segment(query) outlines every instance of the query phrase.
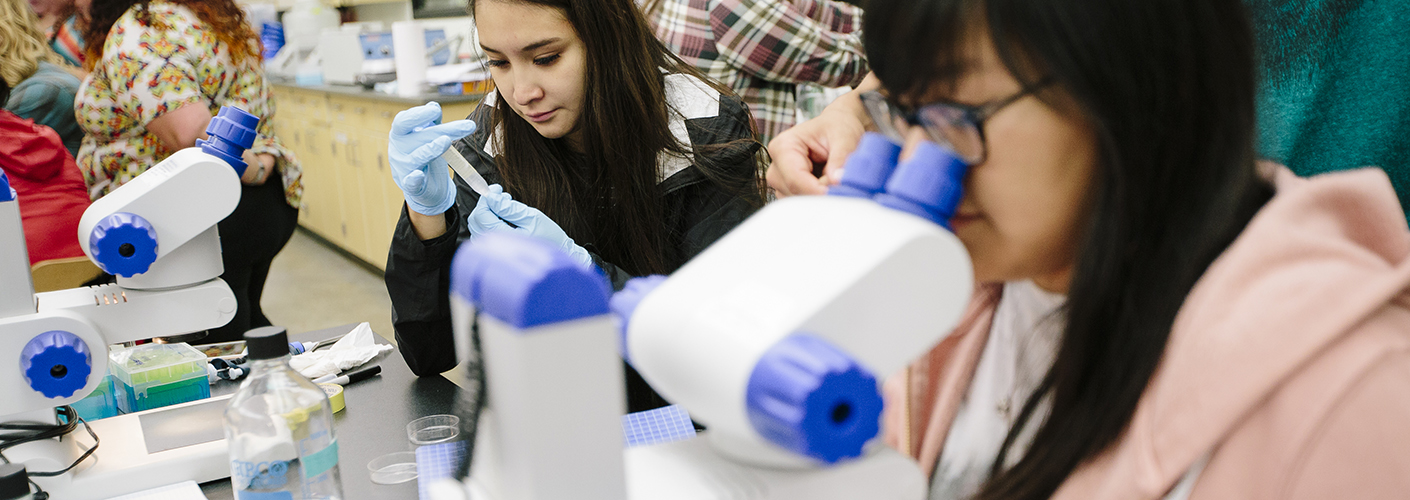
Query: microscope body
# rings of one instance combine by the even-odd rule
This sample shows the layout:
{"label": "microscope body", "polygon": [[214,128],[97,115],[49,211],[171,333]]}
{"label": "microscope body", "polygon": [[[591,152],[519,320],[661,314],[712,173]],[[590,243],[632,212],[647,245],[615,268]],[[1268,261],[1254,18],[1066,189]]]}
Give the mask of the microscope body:
{"label": "microscope body", "polygon": [[[928,489],[916,462],[878,441],[881,412],[880,379],[898,372],[943,339],[960,319],[974,286],[969,254],[946,225],[959,201],[965,166],[942,148],[924,149],[897,167],[898,146],[870,136],[848,163],[848,174],[835,196],[788,198],[768,205],[671,275],[636,279],[610,299],[610,317],[600,306],[606,281],[593,270],[578,269],[546,244],[515,235],[479,235],[458,252],[452,271],[452,313],[462,360],[470,359],[471,326],[477,319],[488,394],[468,478],[463,485],[448,481],[437,485],[437,499],[542,500],[561,498],[532,485],[552,484],[580,499],[682,500],[744,498],[763,500],[889,499],[922,500]],[[612,346],[665,398],[685,407],[707,430],[696,439],[622,449],[621,378]],[[577,467],[554,456],[562,454],[593,465],[592,475],[565,474]],[[525,444],[550,427],[559,430],[551,445]],[[528,345],[544,351],[541,355],[525,355]],[[593,307],[573,306],[586,299]],[[543,317],[531,323],[516,318]]]}
{"label": "microscope body", "polygon": [[[233,108],[223,108],[207,129],[210,140],[177,152],[89,206],[80,220],[78,237],[85,254],[103,270],[117,276],[117,283],[34,294],[16,210],[13,224],[7,223],[15,201],[0,199],[0,230],[6,230],[5,240],[18,241],[18,251],[8,244],[0,257],[0,350],[14,356],[0,362],[0,422],[58,423],[53,407],[75,403],[93,391],[107,374],[109,344],[191,333],[224,325],[234,317],[237,303],[230,289],[219,277],[223,270],[217,224],[237,206],[241,192],[239,177],[245,166],[240,154],[252,143],[258,119]],[[92,458],[69,472],[53,477],[39,477],[34,480],[58,498],[96,498],[158,486],[172,481],[162,474],[128,474],[119,463],[94,464]],[[78,459],[90,439],[80,431],[60,438],[26,443],[5,451],[9,460],[23,462],[32,472],[62,470]],[[124,436],[100,436],[109,448],[97,454],[112,453]],[[201,474],[229,473],[205,469]]]}

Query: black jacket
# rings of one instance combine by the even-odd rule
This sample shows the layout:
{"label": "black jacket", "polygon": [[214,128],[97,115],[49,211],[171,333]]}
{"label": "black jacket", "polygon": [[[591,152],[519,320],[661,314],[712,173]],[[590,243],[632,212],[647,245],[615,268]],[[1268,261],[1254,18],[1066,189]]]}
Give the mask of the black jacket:
{"label": "black jacket", "polygon": [[[393,321],[399,350],[414,373],[420,376],[439,374],[456,366],[450,319],[448,291],[450,262],[456,249],[470,236],[465,220],[479,198],[459,176],[455,174],[456,204],[447,211],[447,234],[422,242],[411,227],[404,205],[396,227],[388,257],[385,279],[393,307]],[[658,185],[664,193],[668,226],[677,234],[681,262],[673,263],[672,271],[740,223],[762,205],[763,199],[748,199],[727,191],[705,177],[694,163],[669,175]],[[719,97],[717,114],[695,118],[686,115],[684,121],[691,143],[696,146],[753,138],[746,109],[738,98]],[[487,127],[453,144],[491,185],[500,181],[496,163],[485,147],[492,131]],[[640,411],[664,404],[628,366],[629,411]],[[744,155],[735,150],[730,156],[739,160],[716,168],[724,175],[757,178],[756,155],[759,146],[756,142]],[[595,263],[605,271],[618,291],[631,275],[592,252],[593,242],[577,241],[591,252]],[[491,108],[483,103],[468,117],[479,124],[488,124]]]}

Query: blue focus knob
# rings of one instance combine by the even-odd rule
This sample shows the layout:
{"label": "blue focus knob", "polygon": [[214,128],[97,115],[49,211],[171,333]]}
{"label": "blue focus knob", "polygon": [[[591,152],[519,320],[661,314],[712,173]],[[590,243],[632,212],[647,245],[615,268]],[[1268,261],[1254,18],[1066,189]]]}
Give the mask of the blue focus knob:
{"label": "blue focus knob", "polygon": [[765,352],[752,371],[745,391],[748,419],[758,433],[779,446],[826,463],[834,463],[841,459],[860,456],[865,443],[878,434],[882,400],[875,377],[846,354],[826,341],[808,334],[795,334],[781,340]]}
{"label": "blue focus knob", "polygon": [[118,212],[105,217],[96,224],[90,233],[89,247],[92,257],[105,272],[124,277],[129,277],[146,272],[157,258],[157,232],[150,222],[138,215],[125,212]]}
{"label": "blue focus knob", "polygon": [[21,362],[20,367],[30,387],[49,398],[66,398],[87,385],[87,379],[92,370],[92,357],[90,349],[82,339],[70,332],[54,330],[46,332],[32,338],[21,351]]}
{"label": "blue focus knob", "polygon": [[247,165],[242,158],[244,151],[252,146],[257,135],[258,117],[237,108],[226,106],[220,109],[216,117],[212,118],[206,130],[209,140],[198,140],[197,145],[205,152],[221,159],[232,166],[239,175],[243,175]]}
{"label": "blue focus knob", "polygon": [[869,132],[864,134],[856,149],[846,161],[843,177],[838,185],[831,187],[828,191],[829,195],[847,196],[869,198],[882,191],[896,167],[897,160],[901,151],[901,147],[882,134]]}
{"label": "blue focus knob", "polygon": [[876,196],[875,200],[885,206],[907,212],[932,221],[950,230],[949,222],[962,198],[963,181],[969,167],[951,150],[927,141],[919,143],[910,157],[898,166],[894,174],[886,184],[885,192]]}

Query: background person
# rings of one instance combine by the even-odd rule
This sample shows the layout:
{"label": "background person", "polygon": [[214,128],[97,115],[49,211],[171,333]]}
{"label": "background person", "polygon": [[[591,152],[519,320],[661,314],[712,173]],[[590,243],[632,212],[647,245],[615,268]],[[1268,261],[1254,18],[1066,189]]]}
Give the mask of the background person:
{"label": "background person", "polygon": [[758,138],[765,146],[777,135],[795,124],[798,109],[797,92],[799,85],[808,83],[831,87],[854,86],[867,74],[866,58],[861,43],[861,8],[832,0],[712,0],[703,2],[683,0],[647,0],[642,7],[657,37],[674,53],[712,79],[728,86],[744,100],[753,115]]}
{"label": "background person", "polygon": [[47,44],[41,32],[36,27],[37,19],[23,0],[0,0],[0,75],[11,90],[9,98],[3,101],[4,108],[21,117],[52,129],[57,133],[71,156],[76,155],[84,133],[77,123],[73,109],[75,96],[80,83],[78,78],[63,68],[64,62]]}
{"label": "background person", "polygon": [[[0,109],[0,167],[8,177],[10,185],[17,193],[28,254],[31,265],[50,260],[85,256],[77,238],[79,221],[89,202],[82,176],[54,130]],[[10,88],[0,79],[0,102],[7,98]]]}
{"label": "background person", "polygon": [[[77,7],[74,0],[29,0],[30,7],[38,17],[37,27],[43,32],[50,46],[66,61],[67,65],[76,68],[84,68],[84,44],[81,29],[78,25]],[[78,70],[75,75],[83,78],[82,70]]]}
{"label": "background person", "polygon": [[[867,48],[883,92],[843,104],[826,118],[859,135],[865,123],[914,149],[944,144],[972,164],[952,227],[969,252],[980,286],[962,323],[937,347],[887,384],[888,405],[884,428],[889,443],[916,458],[931,479],[931,499],[1226,498],[1262,491],[1281,498],[1393,498],[1410,489],[1410,457],[1397,451],[1409,444],[1410,376],[1410,231],[1384,171],[1366,169],[1301,179],[1271,164],[1255,167],[1256,50],[1245,6],[1237,0],[1200,0],[1007,2],[999,0],[878,0],[868,3]],[[804,131],[818,137],[831,124]]]}
{"label": "background person", "polygon": [[83,83],[76,108],[79,122],[87,134],[77,159],[94,200],[105,195],[182,148],[195,146],[213,115],[222,106],[238,107],[260,118],[257,139],[247,151],[240,202],[232,214],[219,223],[225,273],[221,276],[235,293],[238,311],[230,323],[210,332],[207,342],[237,341],[247,329],[271,325],[259,305],[271,261],[294,233],[302,190],[299,163],[271,132],[274,107],[261,64],[258,40],[245,21],[242,9],[232,0],[204,0],[160,1],[132,0],[93,2],[78,0],[79,14],[86,17],[87,60],[91,73]]}

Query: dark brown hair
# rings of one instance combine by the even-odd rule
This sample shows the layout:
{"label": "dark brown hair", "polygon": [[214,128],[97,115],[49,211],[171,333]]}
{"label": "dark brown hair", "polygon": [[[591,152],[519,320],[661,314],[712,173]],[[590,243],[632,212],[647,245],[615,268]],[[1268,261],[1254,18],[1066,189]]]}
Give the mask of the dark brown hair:
{"label": "dark brown hair", "polygon": [[[577,126],[582,132],[582,154],[572,152],[565,139],[547,140],[507,105],[507,97],[501,96],[492,114],[491,127],[503,127],[503,155],[496,160],[505,189],[521,201],[544,212],[577,241],[594,241],[596,253],[634,275],[672,272],[682,259],[670,241],[681,236],[672,234],[666,224],[663,193],[658,186],[658,154],[694,155],[696,169],[727,191],[752,200],[763,200],[761,147],[752,137],[752,122],[746,110],[741,119],[749,137],[724,144],[696,147],[680,143],[668,129],[670,110],[665,97],[664,73],[692,75],[721,92],[722,98],[734,94],[681,61],[656,39],[643,16],[630,0],[520,0],[527,3],[560,9],[586,45],[585,97]],[[726,175],[719,166],[739,162],[741,154],[753,155],[754,172],[749,176]],[[469,4],[473,14],[475,0]]]}
{"label": "dark brown hair", "polygon": [[[257,36],[246,21],[244,13],[234,0],[165,0],[166,2],[187,7],[229,48],[232,62],[238,66],[250,60],[258,61],[261,47]],[[91,71],[101,59],[106,39],[114,23],[135,5],[140,6],[136,16],[140,22],[158,29],[166,28],[165,21],[152,15],[149,9],[152,0],[94,0],[83,27],[85,44],[85,67]]]}

